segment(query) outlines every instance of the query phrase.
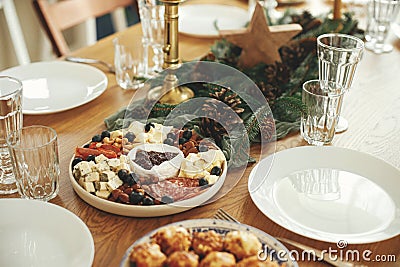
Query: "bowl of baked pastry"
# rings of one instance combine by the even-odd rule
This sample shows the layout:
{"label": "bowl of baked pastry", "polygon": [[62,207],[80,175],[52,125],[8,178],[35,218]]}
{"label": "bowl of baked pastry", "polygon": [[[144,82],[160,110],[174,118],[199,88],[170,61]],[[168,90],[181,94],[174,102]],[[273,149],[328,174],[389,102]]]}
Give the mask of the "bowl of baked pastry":
{"label": "bowl of baked pastry", "polygon": [[156,229],[137,240],[126,251],[121,262],[120,267],[145,267],[149,266],[154,267],[174,267],[178,266],[197,267],[221,266],[228,267],[233,266],[242,267],[248,266],[269,267],[279,266],[292,267],[298,267],[298,265],[294,260],[290,258],[290,252],[285,246],[273,237],[262,231],[251,226],[227,221],[211,219],[196,219],[194,220],[187,220],[174,223]]}

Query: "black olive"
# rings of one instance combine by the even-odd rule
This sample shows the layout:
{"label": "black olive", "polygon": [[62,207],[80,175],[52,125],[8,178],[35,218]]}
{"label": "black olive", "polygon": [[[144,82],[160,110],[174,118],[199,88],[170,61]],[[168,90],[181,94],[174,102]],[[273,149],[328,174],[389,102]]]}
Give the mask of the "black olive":
{"label": "black olive", "polygon": [[176,134],[172,132],[171,132],[167,134],[167,138],[175,139],[176,138]]}
{"label": "black olive", "polygon": [[72,162],[72,169],[73,169],[75,165],[82,161],[83,161],[83,159],[79,157],[78,157],[74,158],[74,160]]}
{"label": "black olive", "polygon": [[170,145],[173,146],[174,144],[174,140],[170,138],[168,138],[164,140],[164,144]]}
{"label": "black olive", "polygon": [[95,156],[93,155],[89,155],[86,159],[86,161],[91,161],[95,162]]}
{"label": "black olive", "polygon": [[129,186],[133,186],[132,185],[136,184],[136,182],[138,179],[136,175],[137,174],[131,173],[130,174],[126,174],[128,175],[124,178],[127,180],[123,181]]}
{"label": "black olive", "polygon": [[96,135],[92,137],[92,142],[101,142],[102,140],[102,139],[101,135]]}
{"label": "black olive", "polygon": [[210,174],[213,175],[220,176],[222,171],[220,167],[216,166],[215,166],[211,169]]}
{"label": "black olive", "polygon": [[86,144],[82,147],[85,148],[89,148],[90,146],[90,144]]}
{"label": "black olive", "polygon": [[132,174],[131,172],[128,176],[130,177],[127,179],[130,179],[134,181],[136,184],[139,180],[139,177],[136,175],[138,174],[136,174],[132,172]]}
{"label": "black olive", "polygon": [[209,149],[207,145],[206,145],[200,144],[202,145],[199,145],[198,151],[201,152],[207,152]]}
{"label": "black olive", "polygon": [[134,133],[130,132],[129,132],[127,133],[126,133],[124,137],[128,139],[129,142],[133,142],[136,137]]}
{"label": "black olive", "polygon": [[182,135],[182,137],[188,140],[192,137],[192,131],[190,130],[185,130]]}
{"label": "black olive", "polygon": [[148,205],[146,206],[150,205],[154,205],[154,201],[153,199],[149,197],[145,197],[143,200],[143,205]]}
{"label": "black olive", "polygon": [[187,139],[183,138],[179,138],[179,144],[183,144],[187,142]]}
{"label": "black olive", "polygon": [[164,204],[169,204],[174,202],[174,199],[170,196],[166,195],[161,198],[161,202],[166,203]]}
{"label": "black olive", "polygon": [[140,203],[144,198],[144,197],[143,193],[139,192],[135,192],[135,191],[130,194],[130,202],[131,204],[135,204],[135,205]]}
{"label": "black olive", "polygon": [[106,130],[104,130],[101,134],[101,138],[102,140],[106,137],[110,138],[110,132]]}
{"label": "black olive", "polygon": [[147,123],[145,126],[145,132],[149,132],[151,128],[151,127],[155,128],[155,125],[152,123]]}
{"label": "black olive", "polygon": [[199,181],[199,185],[202,186],[208,185],[209,181],[208,183],[208,179],[207,181],[204,177],[202,178],[200,178]]}
{"label": "black olive", "polygon": [[128,181],[127,180],[128,172],[129,171],[122,169],[117,172],[119,173],[117,173],[119,178],[124,182]]}

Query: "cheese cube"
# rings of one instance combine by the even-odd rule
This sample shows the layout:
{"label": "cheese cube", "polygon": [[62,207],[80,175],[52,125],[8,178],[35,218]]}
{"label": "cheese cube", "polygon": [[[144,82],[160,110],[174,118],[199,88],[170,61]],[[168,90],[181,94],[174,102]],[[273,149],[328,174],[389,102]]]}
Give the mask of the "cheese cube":
{"label": "cheese cube", "polygon": [[116,189],[124,183],[116,176],[117,177],[113,177],[115,178],[107,182],[107,187],[109,191],[112,191]]}
{"label": "cheese cube", "polygon": [[122,169],[125,170],[130,171],[130,168],[128,164],[126,163],[122,163],[117,167],[116,171],[118,171]]}
{"label": "cheese cube", "polygon": [[111,170],[110,169],[110,168],[108,164],[108,161],[106,160],[104,161],[102,161],[95,165],[96,170],[101,173],[102,172]]}
{"label": "cheese cube", "polygon": [[113,171],[107,170],[109,171],[105,171],[100,174],[100,181],[103,182],[107,182],[113,179],[116,175]]}
{"label": "cheese cube", "polygon": [[99,175],[99,173],[97,172],[92,172],[90,173],[89,173],[84,176],[85,180],[85,182],[93,182],[98,181],[100,180]]}
{"label": "cheese cube", "polygon": [[104,199],[108,199],[108,197],[109,197],[111,193],[110,192],[106,190],[105,191],[101,190],[103,191],[96,191],[95,194],[97,196]]}
{"label": "cheese cube", "polygon": [[94,186],[97,191],[105,191],[109,190],[107,188],[107,182],[94,182]]}
{"label": "cheese cube", "polygon": [[120,163],[119,159],[115,158],[111,159],[109,159],[108,158],[107,163],[111,170],[116,170],[117,168],[120,164]]}
{"label": "cheese cube", "polygon": [[95,157],[95,162],[98,163],[102,162],[107,160],[107,157],[102,154],[100,154],[100,155]]}
{"label": "cheese cube", "polygon": [[88,164],[90,163],[86,161],[82,161],[80,162],[76,165],[80,174],[81,177],[86,175],[87,174],[92,172],[92,169],[90,164]]}
{"label": "cheese cube", "polygon": [[121,155],[119,161],[120,159],[120,163],[128,163],[129,161],[128,157],[125,155]]}
{"label": "cheese cube", "polygon": [[93,182],[84,182],[83,181],[82,186],[87,192],[91,193],[96,191],[94,187],[94,186]]}

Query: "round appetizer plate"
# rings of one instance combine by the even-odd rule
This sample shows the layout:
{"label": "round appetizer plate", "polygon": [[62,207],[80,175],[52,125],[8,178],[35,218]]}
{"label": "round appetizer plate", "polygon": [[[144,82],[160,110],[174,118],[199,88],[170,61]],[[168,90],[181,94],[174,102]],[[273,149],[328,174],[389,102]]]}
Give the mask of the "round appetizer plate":
{"label": "round appetizer plate", "polygon": [[249,20],[249,16],[247,10],[235,6],[212,4],[188,4],[180,6],[179,11],[179,32],[188,35],[195,37],[203,37],[214,38],[219,36],[218,30],[227,30],[244,28],[246,24]]}
{"label": "round appetizer plate", "polygon": [[[355,244],[375,242],[387,239],[400,234],[400,195],[398,191],[400,180],[400,171],[384,161],[362,152],[338,147],[323,147],[305,146],[282,151],[275,154],[262,160],[250,173],[249,184],[253,190],[249,190],[252,200],[262,213],[281,226],[298,234],[321,241],[336,242],[343,240],[349,243]],[[274,162],[267,176],[263,175],[263,169],[270,168],[272,159]]]}
{"label": "round appetizer plate", "polygon": [[94,244],[92,236],[86,225],[73,213],[59,206],[49,203],[35,200],[15,199],[9,199],[0,199],[0,208],[2,215],[0,222],[0,266],[27,267],[25,266],[40,267],[68,267],[72,266],[79,267],[88,267],[92,266],[94,255]]}
{"label": "round appetizer plate", "polygon": [[[84,190],[78,183],[73,176],[71,167],[69,167],[69,176],[73,188],[80,198],[89,204],[101,210],[114,214],[132,217],[155,217],[169,215],[179,213],[201,205],[207,202],[211,198],[220,190],[224,183],[227,171],[227,164],[225,160],[223,167],[223,172],[215,184],[210,187],[204,192],[192,198],[170,204],[165,204],[145,206],[140,205],[124,204],[115,202],[98,197]],[[72,166],[73,156],[69,165]]]}
{"label": "round appetizer plate", "polygon": [[108,82],[106,75],[101,71],[94,67],[82,64],[62,61],[51,61],[47,62],[38,62],[11,68],[1,72],[0,75],[6,75],[14,77],[22,81],[23,85],[23,113],[32,115],[39,114],[50,114],[65,111],[80,106],[93,100],[99,96],[106,90]]}
{"label": "round appetizer plate", "polygon": [[285,263],[287,267],[298,267],[298,264],[290,258],[289,250],[281,243],[273,237],[262,231],[249,225],[226,221],[211,219],[196,219],[192,220],[187,220],[173,223],[156,229],[137,240],[126,250],[121,262],[120,267],[129,267],[129,256],[134,247],[140,244],[150,242],[151,236],[164,227],[175,226],[179,226],[188,229],[190,233],[196,232],[213,230],[218,233],[224,235],[232,231],[241,231],[253,233],[259,240],[262,243],[263,247],[268,249],[268,251],[274,251],[278,253],[279,258],[273,258],[278,263]]}

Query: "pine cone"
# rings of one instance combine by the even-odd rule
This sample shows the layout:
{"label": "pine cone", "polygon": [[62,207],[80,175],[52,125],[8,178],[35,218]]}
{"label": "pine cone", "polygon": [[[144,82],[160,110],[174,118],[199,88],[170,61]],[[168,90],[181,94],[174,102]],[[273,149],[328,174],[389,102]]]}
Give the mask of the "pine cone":
{"label": "pine cone", "polygon": [[283,93],[281,87],[280,89],[277,85],[271,84],[265,84],[264,82],[260,82],[258,85],[260,89],[266,98],[269,104],[271,105],[274,101],[275,99],[279,98],[282,94]]}
{"label": "pine cone", "polygon": [[275,126],[275,122],[273,118],[269,116],[267,116],[261,121],[260,126],[261,137],[263,142],[268,142],[272,141],[275,134],[276,129]]}
{"label": "pine cone", "polygon": [[243,108],[237,107],[242,103],[241,101],[237,94],[232,92],[230,89],[222,87],[219,91],[217,88],[214,88],[214,93],[210,93],[209,95],[215,99],[216,99],[224,103],[230,107],[235,112],[240,115],[244,110]]}

